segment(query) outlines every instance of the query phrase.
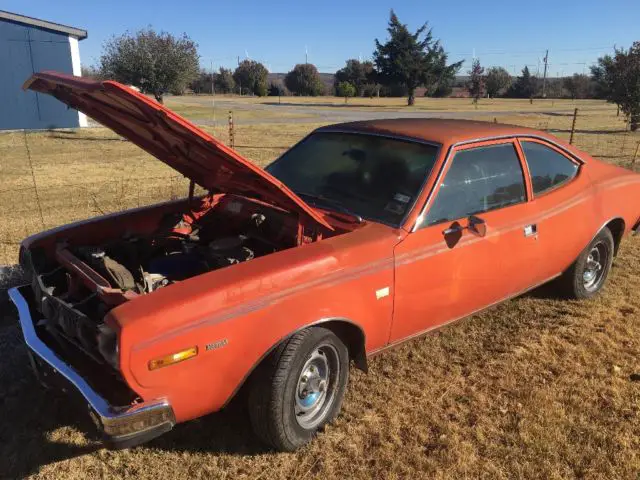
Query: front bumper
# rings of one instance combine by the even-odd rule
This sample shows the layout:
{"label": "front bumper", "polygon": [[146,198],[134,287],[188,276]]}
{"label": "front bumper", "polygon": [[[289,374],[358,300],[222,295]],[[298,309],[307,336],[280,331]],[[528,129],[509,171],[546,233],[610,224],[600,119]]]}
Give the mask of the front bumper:
{"label": "front bumper", "polygon": [[172,429],[175,424],[175,417],[171,406],[166,399],[158,399],[121,407],[112,405],[92,388],[82,376],[63,360],[37,336],[28,301],[19,289],[29,286],[9,289],[8,294],[18,310],[20,323],[31,362],[36,374],[40,379],[53,378],[54,382],[69,385],[80,394],[88,406],[90,415],[103,435],[104,444],[112,448],[128,448],[148,441]]}

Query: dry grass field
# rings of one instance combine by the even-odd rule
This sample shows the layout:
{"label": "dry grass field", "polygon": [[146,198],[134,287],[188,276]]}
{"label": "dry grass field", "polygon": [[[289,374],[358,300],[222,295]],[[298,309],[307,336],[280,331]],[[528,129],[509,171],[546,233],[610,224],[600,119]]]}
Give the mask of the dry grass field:
{"label": "dry grass field", "polygon": [[[185,478],[268,479],[291,478],[567,478],[640,479],[640,236],[625,240],[603,295],[586,302],[568,302],[555,298],[553,288],[543,288],[371,359],[369,375],[353,370],[342,415],[311,444],[297,453],[284,454],[267,451],[253,438],[242,401],[235,402],[225,411],[176,427],[172,432],[144,446],[122,452],[100,449],[84,411],[59,393],[43,391],[32,379],[13,315],[7,310],[0,318],[0,478]],[[0,135],[0,263],[14,263],[19,239],[30,233],[81,218],[186,194],[187,181],[104,128]],[[498,100],[478,107],[488,115],[478,116],[468,100],[419,99],[417,107],[473,112],[473,118],[544,128],[566,139],[571,125],[572,102],[525,102]],[[640,135],[627,133],[614,108],[601,102],[581,102],[575,144],[606,161],[630,165]],[[262,166],[319,124],[239,124],[235,139],[240,151]],[[177,97],[167,102],[195,120],[205,112]],[[392,110],[402,107],[402,99],[381,99],[375,109]],[[301,103],[324,103],[329,111],[340,99],[286,99]],[[226,127],[205,127],[226,142]],[[358,99],[349,108],[367,108],[368,99]],[[248,110],[263,99],[242,99]],[[254,118],[263,114],[251,113],[245,118]]]}

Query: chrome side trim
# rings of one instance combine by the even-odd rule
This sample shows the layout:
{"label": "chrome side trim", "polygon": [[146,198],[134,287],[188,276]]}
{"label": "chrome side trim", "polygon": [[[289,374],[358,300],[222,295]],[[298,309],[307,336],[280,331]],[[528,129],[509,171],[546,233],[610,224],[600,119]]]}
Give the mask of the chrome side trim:
{"label": "chrome side trim", "polygon": [[424,216],[432,202],[435,197],[434,193],[441,181],[444,173],[451,157],[455,145],[453,145],[448,148],[446,156],[441,166],[437,176],[431,190],[428,194],[424,204],[419,214],[416,218],[414,225],[409,232],[413,233],[418,229],[418,225],[424,220]]}
{"label": "chrome side trim", "polygon": [[468,144],[481,142],[494,140],[530,138],[537,139],[555,146],[556,147],[561,150],[582,166],[585,162],[584,160],[568,150],[568,149],[551,138],[533,133],[529,134],[525,133],[496,136],[482,137],[474,139],[466,140],[457,143],[453,146],[467,145]]}
{"label": "chrome side trim", "polygon": [[62,376],[77,389],[97,415],[99,415],[103,426],[115,420],[120,420],[140,414],[155,410],[171,410],[171,415],[173,415],[169,402],[165,399],[157,399],[135,405],[125,409],[115,409],[86,382],[76,371],[62,360],[43,342],[37,336],[26,299],[22,295],[17,287],[9,289],[8,294],[18,311],[20,324],[26,344],[30,350]]}
{"label": "chrome side trim", "polygon": [[[594,234],[589,241],[585,246],[585,249],[590,245],[601,231],[610,223],[616,220],[619,220],[623,222],[623,225],[625,225],[625,221],[624,218],[617,216],[619,217],[613,217],[604,222],[598,229]],[[626,228],[623,228],[623,232],[621,236],[621,240],[624,236],[624,232],[626,231]],[[615,236],[614,238],[614,245],[615,243]],[[616,250],[618,249],[613,249]]]}

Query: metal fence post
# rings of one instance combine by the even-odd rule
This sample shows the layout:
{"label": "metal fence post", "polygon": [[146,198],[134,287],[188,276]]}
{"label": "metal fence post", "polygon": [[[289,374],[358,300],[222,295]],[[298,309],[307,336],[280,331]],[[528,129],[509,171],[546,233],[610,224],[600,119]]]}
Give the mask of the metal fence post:
{"label": "metal fence post", "polygon": [[228,117],[229,139],[229,143],[231,148],[235,148],[234,128],[233,115],[232,111],[230,109]]}
{"label": "metal fence post", "polygon": [[569,143],[573,145],[573,141],[575,132],[576,124],[578,113],[578,108],[575,108],[573,118]]}
{"label": "metal fence post", "polygon": [[37,206],[43,230],[45,225],[42,206],[37,186],[34,169],[32,161],[31,154],[28,141],[28,136],[26,130],[23,131],[25,147],[26,152],[34,190]]}

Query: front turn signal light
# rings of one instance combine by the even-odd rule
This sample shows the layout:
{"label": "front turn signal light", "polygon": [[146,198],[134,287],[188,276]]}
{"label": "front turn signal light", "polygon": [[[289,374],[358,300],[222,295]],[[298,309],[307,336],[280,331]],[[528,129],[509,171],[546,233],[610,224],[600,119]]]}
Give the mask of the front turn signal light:
{"label": "front turn signal light", "polygon": [[194,357],[198,355],[198,349],[196,345],[194,347],[155,359],[149,361],[148,366],[149,370],[155,370],[161,368],[184,361]]}

